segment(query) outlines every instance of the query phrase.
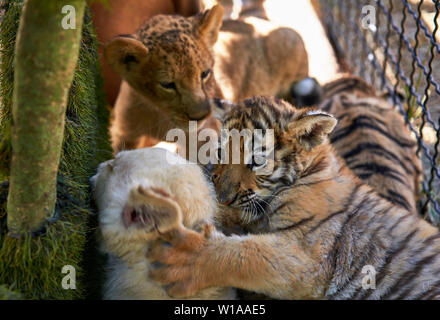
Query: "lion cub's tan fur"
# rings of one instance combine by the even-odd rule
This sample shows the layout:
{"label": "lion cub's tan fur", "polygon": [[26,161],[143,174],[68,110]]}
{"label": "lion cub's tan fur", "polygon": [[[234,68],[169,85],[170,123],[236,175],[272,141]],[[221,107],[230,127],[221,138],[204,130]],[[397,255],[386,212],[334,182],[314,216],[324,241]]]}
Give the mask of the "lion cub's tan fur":
{"label": "lion cub's tan fur", "polygon": [[209,98],[225,98],[236,101],[259,94],[287,96],[292,83],[307,76],[308,72],[307,55],[302,40],[295,31],[287,28],[280,28],[269,22],[255,18],[222,21],[224,10],[220,5],[190,18],[176,16],[158,15],[148,20],[135,35],[118,37],[106,45],[105,56],[109,63],[124,79],[115,105],[111,130],[112,144],[115,152],[126,149],[132,149],[145,145],[151,145],[164,139],[168,130],[174,128],[188,129],[188,120],[199,120],[199,126],[204,125],[219,131],[219,125],[212,117],[212,106],[207,102]]}
{"label": "lion cub's tan fur", "polygon": [[[163,288],[149,279],[148,274],[151,267],[146,258],[148,248],[158,236],[158,232],[162,233],[174,229],[178,230],[184,227],[202,229],[205,223],[210,223],[216,208],[215,197],[212,187],[207,181],[199,167],[168,151],[157,148],[148,148],[119,153],[114,160],[107,161],[100,165],[98,172],[92,179],[94,194],[99,210],[100,229],[103,241],[103,251],[109,254],[107,277],[104,288],[104,299],[170,299]],[[203,291],[191,299],[230,299],[234,297],[234,292],[228,288],[213,288]],[[209,233],[209,229],[204,228],[205,232]]]}

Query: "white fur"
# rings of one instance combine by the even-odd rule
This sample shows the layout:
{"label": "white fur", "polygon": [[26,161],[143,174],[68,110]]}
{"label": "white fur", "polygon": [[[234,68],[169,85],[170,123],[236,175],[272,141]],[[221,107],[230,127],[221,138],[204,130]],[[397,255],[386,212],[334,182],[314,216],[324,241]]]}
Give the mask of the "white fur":
{"label": "white fur", "polygon": [[[90,179],[94,189],[94,194],[99,211],[100,228],[103,239],[102,250],[109,254],[107,277],[104,287],[104,299],[171,299],[160,285],[148,279],[148,273],[150,265],[145,256],[150,243],[159,237],[156,232],[148,232],[136,226],[126,227],[123,222],[123,209],[128,200],[130,190],[139,186],[161,188],[170,194],[181,207],[183,218],[183,224],[187,227],[192,228],[205,222],[210,222],[216,210],[215,194],[211,185],[204,176],[201,170],[196,164],[192,164],[175,154],[160,148],[147,148],[117,153],[115,159],[100,164],[97,174]],[[210,288],[200,292],[194,299],[234,299],[234,291],[230,288]]]}
{"label": "white fur", "polygon": [[308,115],[310,116],[315,115],[319,115],[332,116],[328,113],[320,110],[310,110],[312,111],[308,111],[307,114]]}

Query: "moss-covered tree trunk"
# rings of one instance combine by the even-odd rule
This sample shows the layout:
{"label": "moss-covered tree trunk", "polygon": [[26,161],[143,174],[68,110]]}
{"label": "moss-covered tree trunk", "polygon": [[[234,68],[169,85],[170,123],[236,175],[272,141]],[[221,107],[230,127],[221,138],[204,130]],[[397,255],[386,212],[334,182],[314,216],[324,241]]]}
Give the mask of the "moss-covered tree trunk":
{"label": "moss-covered tree trunk", "polygon": [[[12,124],[13,92],[15,69],[14,65],[16,41],[24,5],[24,0],[0,0],[0,6],[4,11],[4,19],[0,19],[0,93],[1,97],[0,116],[0,299],[21,297],[28,299],[75,299],[88,297],[99,298],[99,291],[101,271],[96,260],[98,256],[95,250],[93,233],[97,226],[89,189],[89,178],[94,174],[99,163],[112,157],[112,151],[109,143],[108,130],[109,115],[104,93],[98,58],[98,44],[88,9],[84,15],[84,19],[80,19],[76,9],[76,23],[82,22],[82,38],[73,81],[69,91],[62,148],[59,167],[57,173],[56,206],[59,219],[46,225],[46,233],[36,236],[27,235],[20,238],[7,236],[6,220],[9,215],[6,209],[10,175],[10,168],[12,152],[10,131]],[[65,266],[73,266],[76,272],[76,289],[64,289],[61,283],[66,275],[62,271]],[[40,86],[41,78],[34,78],[34,86]],[[35,48],[30,48],[32,56],[39,56]],[[41,7],[45,7],[47,0],[40,0]],[[43,41],[47,34],[38,37]],[[38,44],[38,48],[44,50],[44,46]],[[38,32],[39,25],[33,31]],[[72,1],[68,4],[73,5],[76,1]]]}
{"label": "moss-covered tree trunk", "polygon": [[[69,89],[72,82],[79,51],[84,10],[86,5],[85,0],[26,0],[17,37],[15,59],[14,89],[12,115],[13,121],[11,132],[12,155],[9,192],[7,208],[8,215],[7,222],[9,232],[13,235],[20,235],[38,230],[47,218],[53,214],[56,200],[57,175],[63,139],[66,108]],[[63,27],[62,22],[66,15],[61,9],[66,5],[72,6],[75,10],[68,13],[76,16],[76,26],[72,29]]]}

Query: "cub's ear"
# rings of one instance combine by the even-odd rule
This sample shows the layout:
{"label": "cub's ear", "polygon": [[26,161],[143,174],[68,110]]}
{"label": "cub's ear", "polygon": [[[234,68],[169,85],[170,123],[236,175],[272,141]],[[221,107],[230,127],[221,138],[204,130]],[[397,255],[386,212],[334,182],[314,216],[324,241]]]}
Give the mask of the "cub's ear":
{"label": "cub's ear", "polygon": [[216,5],[203,13],[201,18],[196,26],[196,31],[200,37],[205,40],[208,45],[212,46],[216,43],[218,36],[219,31],[222,24],[223,19],[224,9],[221,5]]}
{"label": "cub's ear", "polygon": [[309,150],[318,145],[322,144],[326,138],[333,130],[337,123],[337,120],[331,115],[319,110],[307,110],[302,112],[292,120],[288,126],[289,135],[295,137],[302,146],[308,150]]}
{"label": "cub's ear", "polygon": [[104,56],[106,60],[113,69],[119,74],[124,77],[131,72],[131,69],[135,68],[143,63],[148,57],[148,49],[140,41],[130,37],[119,36],[107,43],[104,50]]}

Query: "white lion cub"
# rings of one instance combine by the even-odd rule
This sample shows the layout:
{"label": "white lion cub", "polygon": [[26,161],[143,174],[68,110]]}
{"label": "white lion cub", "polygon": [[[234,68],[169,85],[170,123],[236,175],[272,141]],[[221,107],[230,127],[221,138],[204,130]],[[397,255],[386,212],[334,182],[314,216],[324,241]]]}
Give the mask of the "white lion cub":
{"label": "white lion cub", "polygon": [[[212,187],[196,164],[192,164],[175,154],[160,148],[146,148],[118,153],[114,159],[100,164],[98,172],[91,180],[99,213],[100,228],[103,240],[102,250],[109,254],[107,277],[104,287],[104,299],[171,299],[160,285],[148,279],[150,264],[145,257],[150,244],[158,238],[158,232],[164,232],[184,226],[193,229],[198,229],[207,223],[211,223],[216,209],[215,194]],[[210,288],[202,291],[192,299],[232,299],[236,296],[233,288]]]}

